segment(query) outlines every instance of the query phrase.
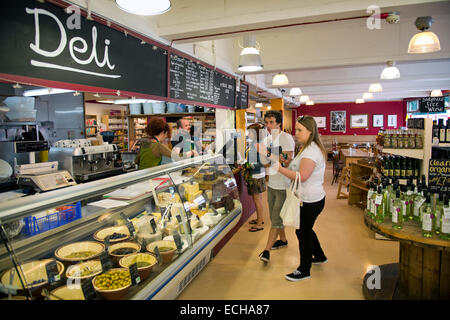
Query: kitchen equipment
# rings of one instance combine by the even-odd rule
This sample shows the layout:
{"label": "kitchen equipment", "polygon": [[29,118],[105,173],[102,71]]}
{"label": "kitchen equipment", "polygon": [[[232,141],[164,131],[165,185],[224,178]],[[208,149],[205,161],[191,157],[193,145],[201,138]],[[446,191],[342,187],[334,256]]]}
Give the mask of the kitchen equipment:
{"label": "kitchen equipment", "polygon": [[119,150],[116,144],[102,144],[104,145],[81,147],[51,147],[49,153],[49,161],[58,161],[60,168],[67,170],[74,177],[77,182],[84,182],[111,176],[123,173],[123,167]]}
{"label": "kitchen equipment", "polygon": [[30,187],[39,192],[42,191],[48,191],[74,185],[76,184],[76,182],[67,170],[58,170],[58,162],[47,162],[45,163],[18,165],[15,168],[17,179],[17,185],[22,188],[26,187]]}

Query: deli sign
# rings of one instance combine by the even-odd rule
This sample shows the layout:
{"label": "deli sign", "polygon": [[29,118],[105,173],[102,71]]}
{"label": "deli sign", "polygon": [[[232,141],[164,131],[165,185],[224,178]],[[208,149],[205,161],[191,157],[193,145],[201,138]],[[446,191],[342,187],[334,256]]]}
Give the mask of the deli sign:
{"label": "deli sign", "polygon": [[2,36],[3,50],[0,51],[0,73],[10,74],[57,81],[149,94],[157,96],[167,96],[167,52],[163,49],[149,44],[141,45],[141,40],[80,16],[75,6],[70,6],[71,10],[66,11],[60,7],[47,3],[40,3],[36,1],[17,0],[5,2],[0,14],[0,25]]}

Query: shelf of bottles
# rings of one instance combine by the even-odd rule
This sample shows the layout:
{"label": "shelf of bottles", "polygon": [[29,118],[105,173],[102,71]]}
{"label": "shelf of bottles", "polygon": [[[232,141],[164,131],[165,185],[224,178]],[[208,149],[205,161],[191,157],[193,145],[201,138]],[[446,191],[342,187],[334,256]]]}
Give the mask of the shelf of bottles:
{"label": "shelf of bottles", "polygon": [[398,230],[406,227],[410,228],[411,226],[420,230],[423,237],[428,238],[444,240],[450,241],[450,193],[439,192],[431,186],[427,186],[425,176],[422,174],[422,180],[418,181],[415,186],[409,179],[406,185],[400,184],[396,179],[393,183],[389,183],[387,179],[383,179],[379,185],[377,178],[371,183],[367,196],[367,206],[366,210],[368,217],[378,223],[392,223],[392,228]]}

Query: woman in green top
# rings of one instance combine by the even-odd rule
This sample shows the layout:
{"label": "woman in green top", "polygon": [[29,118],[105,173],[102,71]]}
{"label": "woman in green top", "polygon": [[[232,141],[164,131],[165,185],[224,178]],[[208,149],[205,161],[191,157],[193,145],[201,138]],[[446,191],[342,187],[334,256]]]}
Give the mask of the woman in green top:
{"label": "woman in green top", "polygon": [[162,143],[170,136],[171,132],[170,128],[166,122],[161,118],[154,117],[150,120],[145,130],[148,136],[148,137],[141,139],[140,144],[140,150],[139,150],[135,160],[135,163],[139,165],[139,169],[144,169],[154,167],[160,165],[162,160],[162,156],[171,157],[171,150],[165,145]]}

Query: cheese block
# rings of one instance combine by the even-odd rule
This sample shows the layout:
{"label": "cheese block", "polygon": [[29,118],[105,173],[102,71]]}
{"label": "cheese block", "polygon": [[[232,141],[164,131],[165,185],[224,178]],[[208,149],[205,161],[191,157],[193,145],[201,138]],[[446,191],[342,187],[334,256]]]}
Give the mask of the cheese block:
{"label": "cheese block", "polygon": [[190,193],[192,194],[198,192],[200,190],[199,187],[199,183],[195,182],[193,183],[188,183],[182,184],[184,190],[185,196],[187,199],[187,194]]}
{"label": "cheese block", "polygon": [[192,214],[194,214],[200,217],[204,215],[207,211],[207,209],[202,210],[200,209],[195,209],[191,208],[190,210]]}
{"label": "cheese block", "polygon": [[197,197],[201,196],[203,192],[198,190],[198,183],[197,186],[197,191],[195,192],[187,192],[186,194],[186,198],[188,201],[189,202],[194,202],[194,201]]}

